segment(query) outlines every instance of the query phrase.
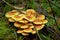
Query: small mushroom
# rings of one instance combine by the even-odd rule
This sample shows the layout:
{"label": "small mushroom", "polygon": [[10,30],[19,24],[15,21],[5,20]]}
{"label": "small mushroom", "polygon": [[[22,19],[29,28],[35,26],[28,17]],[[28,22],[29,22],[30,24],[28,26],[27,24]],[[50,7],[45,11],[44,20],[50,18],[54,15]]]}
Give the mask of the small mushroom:
{"label": "small mushroom", "polygon": [[25,19],[20,20],[19,22],[23,23],[27,23],[29,22]]}
{"label": "small mushroom", "polygon": [[26,19],[30,22],[33,22],[35,19],[35,17],[27,16],[24,18]]}
{"label": "small mushroom", "polygon": [[37,30],[41,30],[45,25],[41,24],[43,25],[35,25],[35,26]]}
{"label": "small mushroom", "polygon": [[34,28],[34,25],[30,25],[29,28]]}
{"label": "small mushroom", "polygon": [[37,19],[35,19],[33,23],[36,24],[43,24],[41,20]]}
{"label": "small mushroom", "polygon": [[29,28],[34,28],[34,25],[32,23],[28,23]]}
{"label": "small mushroom", "polygon": [[20,28],[25,28],[23,29],[28,28],[28,25],[26,24],[22,24]]}
{"label": "small mushroom", "polygon": [[23,33],[23,30],[17,30],[17,33]]}
{"label": "small mushroom", "polygon": [[33,22],[35,20],[36,16],[36,12],[34,10],[30,9],[26,11],[25,18],[26,19],[31,22]]}
{"label": "small mushroom", "polygon": [[28,33],[32,32],[32,28],[26,28],[28,29],[24,29],[23,31]]}
{"label": "small mushroom", "polygon": [[16,10],[12,10],[12,11],[7,12],[5,16],[8,18],[12,17],[19,14],[20,13]]}
{"label": "small mushroom", "polygon": [[42,24],[45,23],[43,24],[47,23],[47,20],[43,20],[45,19],[45,16],[41,14],[42,15],[38,15],[36,19],[35,19],[33,23],[36,24]]}
{"label": "small mushroom", "polygon": [[24,14],[19,14],[21,15],[17,15],[12,17],[15,21],[19,21],[23,19],[24,18]]}
{"label": "small mushroom", "polygon": [[10,22],[14,22],[16,21],[11,18],[9,18],[8,21]]}
{"label": "small mushroom", "polygon": [[24,32],[23,31],[22,35],[26,36],[30,35],[28,33]]}
{"label": "small mushroom", "polygon": [[31,33],[33,34],[36,34],[36,31],[34,30],[33,29]]}
{"label": "small mushroom", "polygon": [[41,14],[42,15],[39,15],[38,14],[37,19],[42,20],[46,19],[45,18],[45,16]]}
{"label": "small mushroom", "polygon": [[16,27],[20,27],[22,25],[18,22],[15,22],[14,25]]}
{"label": "small mushroom", "polygon": [[32,23],[37,24],[44,24],[48,22],[47,20],[41,20],[37,19]]}
{"label": "small mushroom", "polygon": [[27,12],[25,13],[36,13],[35,10],[31,9],[29,9],[25,11]]}
{"label": "small mushroom", "polygon": [[48,22],[47,20],[42,20],[43,25],[44,24]]}

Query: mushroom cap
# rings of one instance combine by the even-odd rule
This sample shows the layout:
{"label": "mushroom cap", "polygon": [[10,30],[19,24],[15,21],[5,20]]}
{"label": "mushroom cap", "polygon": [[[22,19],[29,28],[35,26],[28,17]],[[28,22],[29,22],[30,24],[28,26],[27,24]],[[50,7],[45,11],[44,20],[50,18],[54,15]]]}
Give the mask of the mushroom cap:
{"label": "mushroom cap", "polygon": [[10,22],[14,22],[16,21],[11,18],[9,18],[8,21]]}
{"label": "mushroom cap", "polygon": [[18,22],[15,22],[14,25],[16,27],[20,27],[22,25]]}
{"label": "mushroom cap", "polygon": [[33,22],[35,19],[34,15],[33,17],[29,16],[26,16],[25,19],[26,19],[30,22]]}
{"label": "mushroom cap", "polygon": [[25,11],[27,12],[25,13],[36,13],[35,10],[31,9],[29,9]]}
{"label": "mushroom cap", "polygon": [[42,20],[46,19],[45,18],[45,16],[41,14],[42,15],[39,15],[38,14],[37,19]]}
{"label": "mushroom cap", "polygon": [[44,24],[48,22],[47,20],[42,20],[43,25]]}
{"label": "mushroom cap", "polygon": [[32,23],[37,24],[44,24],[48,22],[47,20],[43,20],[35,19],[36,20]]}
{"label": "mushroom cap", "polygon": [[15,21],[19,21],[23,19],[24,18],[24,14],[19,14],[21,15],[17,15],[12,17]]}
{"label": "mushroom cap", "polygon": [[32,32],[32,28],[26,28],[28,29],[24,29],[23,31],[28,33]]}
{"label": "mushroom cap", "polygon": [[41,30],[45,25],[41,24],[43,25],[35,25],[35,26],[37,30]]}
{"label": "mushroom cap", "polygon": [[7,12],[5,16],[8,18],[19,14],[20,13],[16,10],[12,10],[12,11]]}
{"label": "mushroom cap", "polygon": [[25,19],[20,20],[19,22],[23,23],[27,23],[29,22]]}
{"label": "mushroom cap", "polygon": [[41,20],[37,19],[35,19],[33,23],[36,24],[43,24]]}
{"label": "mushroom cap", "polygon": [[26,19],[31,22],[35,20],[36,14],[36,12],[34,10],[30,9],[26,11],[25,18]]}
{"label": "mushroom cap", "polygon": [[31,33],[33,34],[36,34],[36,31],[34,30],[33,29]]}
{"label": "mushroom cap", "polygon": [[17,33],[23,33],[23,30],[17,30]]}
{"label": "mushroom cap", "polygon": [[22,35],[26,36],[30,35],[28,33],[24,32],[23,31]]}
{"label": "mushroom cap", "polygon": [[45,16],[41,14],[42,15],[38,15],[36,19],[35,19],[33,23],[36,24],[42,24],[45,23],[43,24],[47,23],[47,20],[43,20],[45,19]]}
{"label": "mushroom cap", "polygon": [[30,25],[29,28],[34,28],[34,25]]}
{"label": "mushroom cap", "polygon": [[25,28],[23,29],[28,28],[28,25],[26,24],[22,24],[20,28]]}
{"label": "mushroom cap", "polygon": [[34,25],[32,23],[28,23],[29,28],[34,28]]}
{"label": "mushroom cap", "polygon": [[24,28],[28,28],[28,25],[27,24],[23,24],[18,22],[15,22],[14,25],[16,27]]}

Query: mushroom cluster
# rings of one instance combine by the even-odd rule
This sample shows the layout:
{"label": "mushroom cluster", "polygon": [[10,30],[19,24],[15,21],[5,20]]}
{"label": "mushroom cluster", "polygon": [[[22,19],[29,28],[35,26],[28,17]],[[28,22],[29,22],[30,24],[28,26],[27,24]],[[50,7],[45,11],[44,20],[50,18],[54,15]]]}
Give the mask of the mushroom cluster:
{"label": "mushroom cluster", "polygon": [[[14,27],[18,28],[17,33],[20,34],[24,35],[25,36],[29,35],[29,33],[36,34],[36,31],[37,29],[37,31],[42,29],[44,26],[44,25],[49,21],[45,20],[45,16],[42,14],[38,15],[36,14],[37,12],[36,11],[32,9],[30,9],[26,10],[26,11],[22,13],[16,10],[14,10],[7,12],[5,16],[7,17],[9,22],[13,22],[14,23]],[[36,30],[35,29],[33,28],[36,28]],[[24,13],[24,14],[23,15],[23,13]]]}

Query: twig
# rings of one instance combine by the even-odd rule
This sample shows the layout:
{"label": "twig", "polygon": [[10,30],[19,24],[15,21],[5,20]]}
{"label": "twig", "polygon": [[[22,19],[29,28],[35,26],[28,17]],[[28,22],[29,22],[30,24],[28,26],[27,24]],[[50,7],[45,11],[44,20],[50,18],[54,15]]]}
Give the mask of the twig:
{"label": "twig", "polygon": [[13,6],[4,0],[1,0],[11,7],[14,8],[14,6]]}
{"label": "twig", "polygon": [[14,6],[10,4],[4,0],[1,0],[11,7],[15,9],[19,10],[23,9],[23,7],[19,8],[21,7]]}

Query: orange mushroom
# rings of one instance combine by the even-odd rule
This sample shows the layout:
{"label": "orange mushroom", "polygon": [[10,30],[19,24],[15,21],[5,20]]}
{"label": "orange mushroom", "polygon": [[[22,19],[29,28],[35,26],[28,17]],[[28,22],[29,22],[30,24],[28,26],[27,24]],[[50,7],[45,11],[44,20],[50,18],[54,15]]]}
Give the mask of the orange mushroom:
{"label": "orange mushroom", "polygon": [[35,25],[35,27],[37,30],[41,30],[45,25],[41,24],[43,25]]}
{"label": "orange mushroom", "polygon": [[45,16],[41,14],[42,15],[38,15],[36,19],[35,19],[33,23],[36,24],[40,24],[47,23],[47,21],[43,19],[45,19]]}
{"label": "orange mushroom", "polygon": [[19,22],[23,23],[27,23],[29,22],[25,19],[20,20]]}
{"label": "orange mushroom", "polygon": [[34,25],[30,25],[29,28],[34,28]]}
{"label": "orange mushroom", "polygon": [[24,18],[24,14],[19,14],[21,15],[17,15],[12,17],[15,21],[19,21],[23,19]]}
{"label": "orange mushroom", "polygon": [[24,32],[21,34],[25,36],[30,35],[28,33]]}
{"label": "orange mushroom", "polygon": [[16,27],[20,27],[22,25],[18,22],[15,22],[14,25]]}
{"label": "orange mushroom", "polygon": [[23,24],[18,22],[15,22],[14,25],[15,27],[24,28],[28,28],[28,25],[27,24]]}
{"label": "orange mushroom", "polygon": [[34,30],[33,29],[31,33],[33,34],[36,34],[36,31]]}
{"label": "orange mushroom", "polygon": [[45,18],[45,16],[41,14],[37,16],[37,19],[42,20],[46,19]]}
{"label": "orange mushroom", "polygon": [[36,13],[35,10],[31,9],[29,9],[25,11],[27,12],[25,13]]}
{"label": "orange mushroom", "polygon": [[23,33],[23,30],[17,30],[17,33]]}
{"label": "orange mushroom", "polygon": [[19,14],[20,13],[16,10],[14,10],[7,12],[5,15],[7,18],[12,17]]}
{"label": "orange mushroom", "polygon": [[28,29],[24,29],[23,31],[28,33],[32,32],[32,29],[30,28],[26,28]]}
{"label": "orange mushroom", "polygon": [[32,23],[37,24],[45,24],[49,21],[45,20],[41,20],[37,19]]}
{"label": "orange mushroom", "polygon": [[35,19],[33,23],[36,24],[43,24],[41,20],[37,19]]}
{"label": "orange mushroom", "polygon": [[[17,30],[18,35],[20,33],[25,36],[29,35],[29,33],[36,34],[36,31],[34,29],[35,27],[37,31],[42,29],[44,26],[44,24],[48,22],[49,21],[45,20],[45,16],[43,14],[37,15],[36,16],[36,11],[32,9],[27,9],[29,10],[19,12],[17,10],[13,10],[9,12],[7,12],[5,16],[10,19],[7,20],[10,22],[14,22],[14,26],[21,29]],[[22,12],[22,14],[20,13]]]}
{"label": "orange mushroom", "polygon": [[34,25],[32,23],[28,23],[29,28],[34,28]]}
{"label": "orange mushroom", "polygon": [[11,18],[9,18],[8,21],[10,22],[14,22],[16,21]]}
{"label": "orange mushroom", "polygon": [[22,24],[20,28],[25,28],[23,29],[28,28],[28,25],[26,24]]}
{"label": "orange mushroom", "polygon": [[48,22],[47,20],[42,20],[43,25],[44,24]]}
{"label": "orange mushroom", "polygon": [[30,9],[26,11],[25,18],[26,19],[31,22],[35,20],[36,16],[36,12],[34,10]]}

